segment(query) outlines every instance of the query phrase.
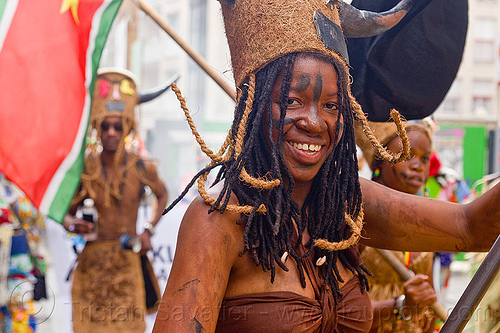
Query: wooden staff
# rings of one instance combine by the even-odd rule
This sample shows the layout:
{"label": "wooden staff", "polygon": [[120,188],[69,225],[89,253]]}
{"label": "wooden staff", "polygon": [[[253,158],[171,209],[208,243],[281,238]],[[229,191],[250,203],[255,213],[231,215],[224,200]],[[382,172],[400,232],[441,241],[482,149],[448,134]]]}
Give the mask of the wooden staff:
{"label": "wooden staff", "polygon": [[441,328],[440,332],[445,333],[450,333],[461,332],[466,325],[484,295],[495,278],[496,274],[500,271],[500,236],[498,236],[495,242],[478,269],[454,308],[451,313],[448,319]]}
{"label": "wooden staff", "polygon": [[[404,281],[407,281],[415,276],[414,271],[408,270],[404,264],[390,251],[381,249],[376,249],[379,254],[391,265]],[[448,317],[447,313],[443,306],[436,301],[430,305],[430,306],[438,317],[444,321],[446,321]]]}
{"label": "wooden staff", "polygon": [[212,68],[199,53],[198,53],[177,34],[172,27],[170,27],[157,11],[156,11],[146,2],[142,0],[133,0],[137,7],[143,11],[149,16],[171,37],[215,82],[234,100],[236,100],[236,92],[219,74],[219,73]]}

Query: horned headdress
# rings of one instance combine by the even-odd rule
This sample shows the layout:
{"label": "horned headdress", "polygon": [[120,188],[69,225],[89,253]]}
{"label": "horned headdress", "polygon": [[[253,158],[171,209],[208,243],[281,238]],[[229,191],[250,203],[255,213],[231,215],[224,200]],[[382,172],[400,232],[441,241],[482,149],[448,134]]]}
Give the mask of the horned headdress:
{"label": "horned headdress", "polygon": [[405,0],[389,11],[378,13],[358,10],[345,2],[333,0],[274,1],[268,0],[220,0],[221,4],[227,38],[231,52],[231,57],[236,86],[241,85],[244,79],[278,57],[290,53],[307,51],[323,53],[336,58],[341,57],[345,62],[349,61],[344,35],[351,38],[368,37],[376,35],[386,31],[398,23],[408,11],[412,4],[413,0]]}
{"label": "horned headdress", "polygon": [[[381,13],[373,13],[359,10],[345,3],[331,0],[303,0],[299,1],[279,0],[220,0],[227,38],[230,50],[234,77],[238,94],[237,100],[238,106],[245,105],[243,115],[235,120],[224,144],[217,153],[212,152],[206,145],[197,131],[187,109],[185,100],[176,86],[171,86],[179,100],[194,134],[202,149],[212,161],[199,175],[198,186],[200,194],[213,209],[229,210],[245,214],[265,213],[268,209],[263,205],[228,205],[228,197],[215,199],[206,192],[204,184],[211,169],[233,159],[238,166],[240,180],[251,187],[271,190],[280,184],[280,179],[270,179],[265,175],[252,175],[248,173],[244,164],[237,159],[242,151],[249,116],[253,108],[256,74],[268,64],[284,55],[301,52],[310,52],[324,54],[340,63],[341,68],[348,77],[348,55],[344,34],[353,37],[363,37],[372,36],[385,31],[398,23],[412,5],[412,0],[405,0],[389,11]],[[354,113],[354,118],[360,121],[381,155],[393,162],[406,158],[408,147],[405,148],[406,155],[393,156],[378,143],[366,124],[366,118],[359,105],[348,90],[349,104]],[[328,242],[316,245],[331,250],[345,249],[356,241],[361,229],[362,212],[355,223],[347,214],[346,219],[353,232],[350,239],[333,244]],[[273,227],[274,234],[278,234],[280,222],[278,217]],[[402,129],[397,111],[393,115]]]}
{"label": "horned headdress", "polygon": [[[74,198],[73,202],[77,202],[87,196],[95,200],[97,187],[102,187],[105,192],[105,204],[109,205],[111,197],[121,199],[122,194],[120,188],[121,184],[124,183],[125,173],[129,170],[134,170],[145,184],[150,185],[149,183],[135,167],[139,156],[130,153],[124,164],[125,140],[126,136],[134,136],[136,128],[135,115],[135,110],[138,105],[156,98],[168,89],[172,83],[178,79],[177,75],[171,78],[164,84],[144,93],[138,92],[138,80],[132,72],[124,69],[116,68],[100,68],[95,82],[90,119],[89,135],[84,170],[81,177],[82,188],[78,195]],[[109,116],[117,116],[122,118],[122,136],[115,157],[113,171],[117,176],[113,182],[101,179],[102,165],[99,155],[101,130],[102,121]]]}

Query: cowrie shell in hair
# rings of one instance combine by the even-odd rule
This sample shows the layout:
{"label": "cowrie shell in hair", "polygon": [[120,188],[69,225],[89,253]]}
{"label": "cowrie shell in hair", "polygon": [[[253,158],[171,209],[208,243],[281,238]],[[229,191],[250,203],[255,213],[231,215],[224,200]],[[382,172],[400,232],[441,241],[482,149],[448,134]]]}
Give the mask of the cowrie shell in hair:
{"label": "cowrie shell in hair", "polygon": [[326,261],[326,256],[325,256],[318,258],[318,260],[316,262],[316,266],[322,266]]}
{"label": "cowrie shell in hair", "polygon": [[284,265],[286,262],[288,257],[288,253],[286,250],[281,257],[281,261]]}

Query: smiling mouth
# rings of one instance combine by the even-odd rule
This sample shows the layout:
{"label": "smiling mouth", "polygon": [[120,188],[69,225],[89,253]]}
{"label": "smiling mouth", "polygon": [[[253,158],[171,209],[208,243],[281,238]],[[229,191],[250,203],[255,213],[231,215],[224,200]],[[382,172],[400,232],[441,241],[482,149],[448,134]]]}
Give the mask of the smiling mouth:
{"label": "smiling mouth", "polygon": [[303,143],[289,142],[293,147],[302,151],[306,153],[307,154],[312,155],[316,153],[321,149],[321,145],[318,145]]}
{"label": "smiling mouth", "polygon": [[412,178],[408,178],[407,181],[408,183],[416,185],[420,185],[423,184],[423,179],[422,179],[419,177],[410,177]]}

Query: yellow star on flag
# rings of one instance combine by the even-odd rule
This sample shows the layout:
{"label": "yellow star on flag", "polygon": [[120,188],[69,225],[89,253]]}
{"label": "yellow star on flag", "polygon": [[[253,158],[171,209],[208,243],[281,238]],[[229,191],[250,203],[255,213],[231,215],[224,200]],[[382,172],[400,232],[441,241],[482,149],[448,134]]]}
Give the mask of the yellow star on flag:
{"label": "yellow star on flag", "polygon": [[79,0],[63,0],[62,3],[60,11],[61,14],[69,10],[70,9],[74,20],[77,25],[81,24],[80,23],[77,12],[78,10]]}

